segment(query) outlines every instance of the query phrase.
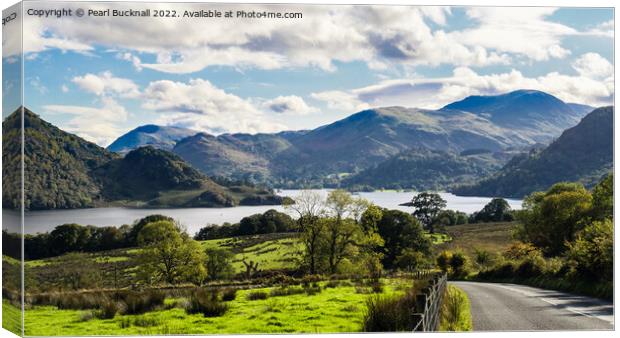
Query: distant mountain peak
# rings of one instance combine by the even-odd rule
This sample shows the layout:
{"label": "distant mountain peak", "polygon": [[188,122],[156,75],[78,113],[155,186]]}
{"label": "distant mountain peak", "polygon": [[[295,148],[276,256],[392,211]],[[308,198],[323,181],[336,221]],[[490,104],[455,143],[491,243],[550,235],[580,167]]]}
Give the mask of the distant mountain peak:
{"label": "distant mountain peak", "polygon": [[107,149],[114,152],[124,154],[132,150],[148,145],[158,149],[171,150],[178,141],[189,136],[191,136],[197,133],[196,131],[186,128],[173,126],[162,126],[151,124],[147,124],[136,128],[123,135],[109,145]]}

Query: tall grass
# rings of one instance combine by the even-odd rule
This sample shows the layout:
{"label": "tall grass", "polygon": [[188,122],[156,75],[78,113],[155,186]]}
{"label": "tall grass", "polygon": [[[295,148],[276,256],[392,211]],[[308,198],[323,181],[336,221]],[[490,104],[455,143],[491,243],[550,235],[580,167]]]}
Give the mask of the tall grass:
{"label": "tall grass", "polygon": [[216,317],[224,315],[228,311],[229,305],[219,300],[218,293],[214,291],[209,291],[202,289],[197,289],[195,293],[191,295],[188,301],[186,309],[186,313],[191,314],[201,313],[206,317]]}
{"label": "tall grass", "polygon": [[441,311],[440,331],[472,331],[472,323],[469,300],[465,292],[458,288],[451,285],[449,285],[443,300]]}
{"label": "tall grass", "polygon": [[410,331],[414,328],[415,324],[412,314],[415,307],[416,292],[410,289],[404,296],[382,296],[380,295],[369,297],[366,304],[367,308],[364,317],[363,332],[387,332]]}

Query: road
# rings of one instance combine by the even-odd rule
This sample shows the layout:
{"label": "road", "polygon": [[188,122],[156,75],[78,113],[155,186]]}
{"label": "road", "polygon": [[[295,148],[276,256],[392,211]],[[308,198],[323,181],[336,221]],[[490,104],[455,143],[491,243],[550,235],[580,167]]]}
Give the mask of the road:
{"label": "road", "polygon": [[613,304],[599,299],[574,295],[566,293],[513,284],[495,283],[461,282],[449,282],[464,290],[470,298],[473,326],[473,331],[500,331],[509,330],[513,331],[532,330],[613,330]]}

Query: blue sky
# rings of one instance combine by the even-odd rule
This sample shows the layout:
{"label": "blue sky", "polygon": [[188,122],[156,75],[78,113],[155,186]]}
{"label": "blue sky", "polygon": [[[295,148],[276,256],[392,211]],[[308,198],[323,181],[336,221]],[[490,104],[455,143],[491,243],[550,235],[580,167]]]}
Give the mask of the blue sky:
{"label": "blue sky", "polygon": [[[160,19],[80,18],[49,19],[26,16],[24,20],[24,75],[25,105],[59,127],[105,146],[122,134],[140,125],[151,123],[181,126],[216,134],[227,132],[271,132],[289,129],[309,129],[335,121],[363,109],[393,105],[434,109],[469,95],[495,94],[523,88],[544,90],[566,101],[598,105],[610,104],[613,100],[613,10],[576,8],[382,7],[274,5],[261,8],[275,12],[303,12],[303,19]],[[3,37],[3,67],[5,74],[16,74],[20,52],[14,39]],[[18,103],[13,97],[20,85],[4,80],[4,115]],[[176,4],[179,13],[206,8],[204,4]],[[77,7],[73,4],[26,3],[35,8]],[[122,8],[123,4],[91,3],[92,8]],[[210,5],[211,9],[236,10],[245,5]],[[133,3],[131,9],[153,6]]]}

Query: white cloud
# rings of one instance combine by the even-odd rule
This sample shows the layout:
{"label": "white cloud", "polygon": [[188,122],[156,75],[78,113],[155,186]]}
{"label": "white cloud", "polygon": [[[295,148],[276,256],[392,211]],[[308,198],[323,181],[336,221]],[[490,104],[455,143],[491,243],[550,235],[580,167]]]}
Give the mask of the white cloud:
{"label": "white cloud", "polygon": [[590,78],[599,78],[604,79],[613,76],[614,67],[608,60],[604,58],[600,55],[596,53],[586,53],[579,57],[572,65],[575,70],[581,75]]}
{"label": "white cloud", "polygon": [[67,114],[72,116],[67,123],[63,124],[63,130],[74,133],[87,140],[98,144],[102,146],[106,146],[122,133],[121,129],[116,126],[120,122],[126,122],[128,114],[124,107],[120,105],[114,100],[110,98],[103,97],[101,100],[101,107],[97,108],[81,106],[63,105],[48,105],[42,106],[46,113],[51,114]]}
{"label": "white cloud", "polygon": [[583,103],[596,106],[609,104],[613,102],[613,79],[609,77],[603,80],[590,77],[583,74],[576,76],[565,75],[553,72],[537,77],[526,77],[520,72],[514,69],[509,72],[484,75],[480,75],[470,68],[464,67],[459,67],[454,69],[452,76],[437,78],[419,78],[390,80],[382,81],[374,85],[345,91],[330,91],[315,93],[311,96],[318,100],[325,101],[330,108],[343,110],[348,113],[370,107],[400,105],[410,107],[437,109],[449,103],[463,98],[470,95],[489,95],[498,94],[520,89],[533,89],[547,92],[567,102]]}
{"label": "white cloud", "polygon": [[248,101],[235,95],[226,92],[203,79],[193,79],[186,83],[164,80],[151,82],[145,90],[142,97],[143,101],[142,108],[160,113],[159,123],[182,126],[217,134],[229,132],[244,132],[251,133],[280,131],[286,129],[284,125],[270,120],[258,109]]}
{"label": "white cloud", "polygon": [[[329,71],[336,70],[335,62],[362,61],[373,69],[386,69],[394,65],[430,65],[451,64],[457,66],[484,66],[510,63],[515,55],[535,60],[567,57],[571,52],[562,45],[562,38],[569,35],[600,34],[591,32],[579,32],[565,25],[548,21],[546,17],[556,9],[528,7],[521,8],[473,7],[467,12],[474,25],[460,31],[443,31],[452,13],[449,7],[418,6],[320,6],[298,5],[293,8],[303,13],[303,19],[279,20],[232,19],[211,19],[207,30],[203,20],[170,20],[156,24],[148,24],[134,18],[99,18],[95,20],[83,20],[75,18],[51,19],[27,18],[24,29],[29,32],[27,52],[40,52],[51,48],[88,53],[96,46],[123,51],[117,55],[119,59],[132,63],[136,69],[147,68],[168,73],[191,73],[216,65],[246,68],[276,69],[286,67],[315,67]],[[281,11],[292,11],[292,6],[282,5],[178,4],[178,11],[207,9],[222,10],[235,9]],[[114,3],[116,7],[137,9],[146,5]],[[107,8],[108,4],[92,4],[92,9]],[[165,4],[148,4],[149,8],[165,8]],[[46,4],[46,8],[65,6],[60,4]],[[435,23],[439,28],[432,30],[429,22]],[[154,61],[144,62],[148,57],[154,57]]]}
{"label": "white cloud", "polygon": [[82,76],[73,77],[72,82],[78,85],[81,89],[99,96],[108,95],[116,95],[127,98],[136,98],[140,93],[138,87],[132,80],[122,78],[114,77],[111,72],[107,71],[97,75],[89,73]]}
{"label": "white cloud", "polygon": [[316,109],[307,105],[307,103],[301,97],[294,95],[288,96],[279,96],[273,99],[264,102],[262,106],[269,111],[279,114],[300,115],[306,115],[316,111]]}
{"label": "white cloud", "polygon": [[64,94],[65,93],[69,92],[69,88],[65,85],[64,84],[61,86],[61,90]]}

